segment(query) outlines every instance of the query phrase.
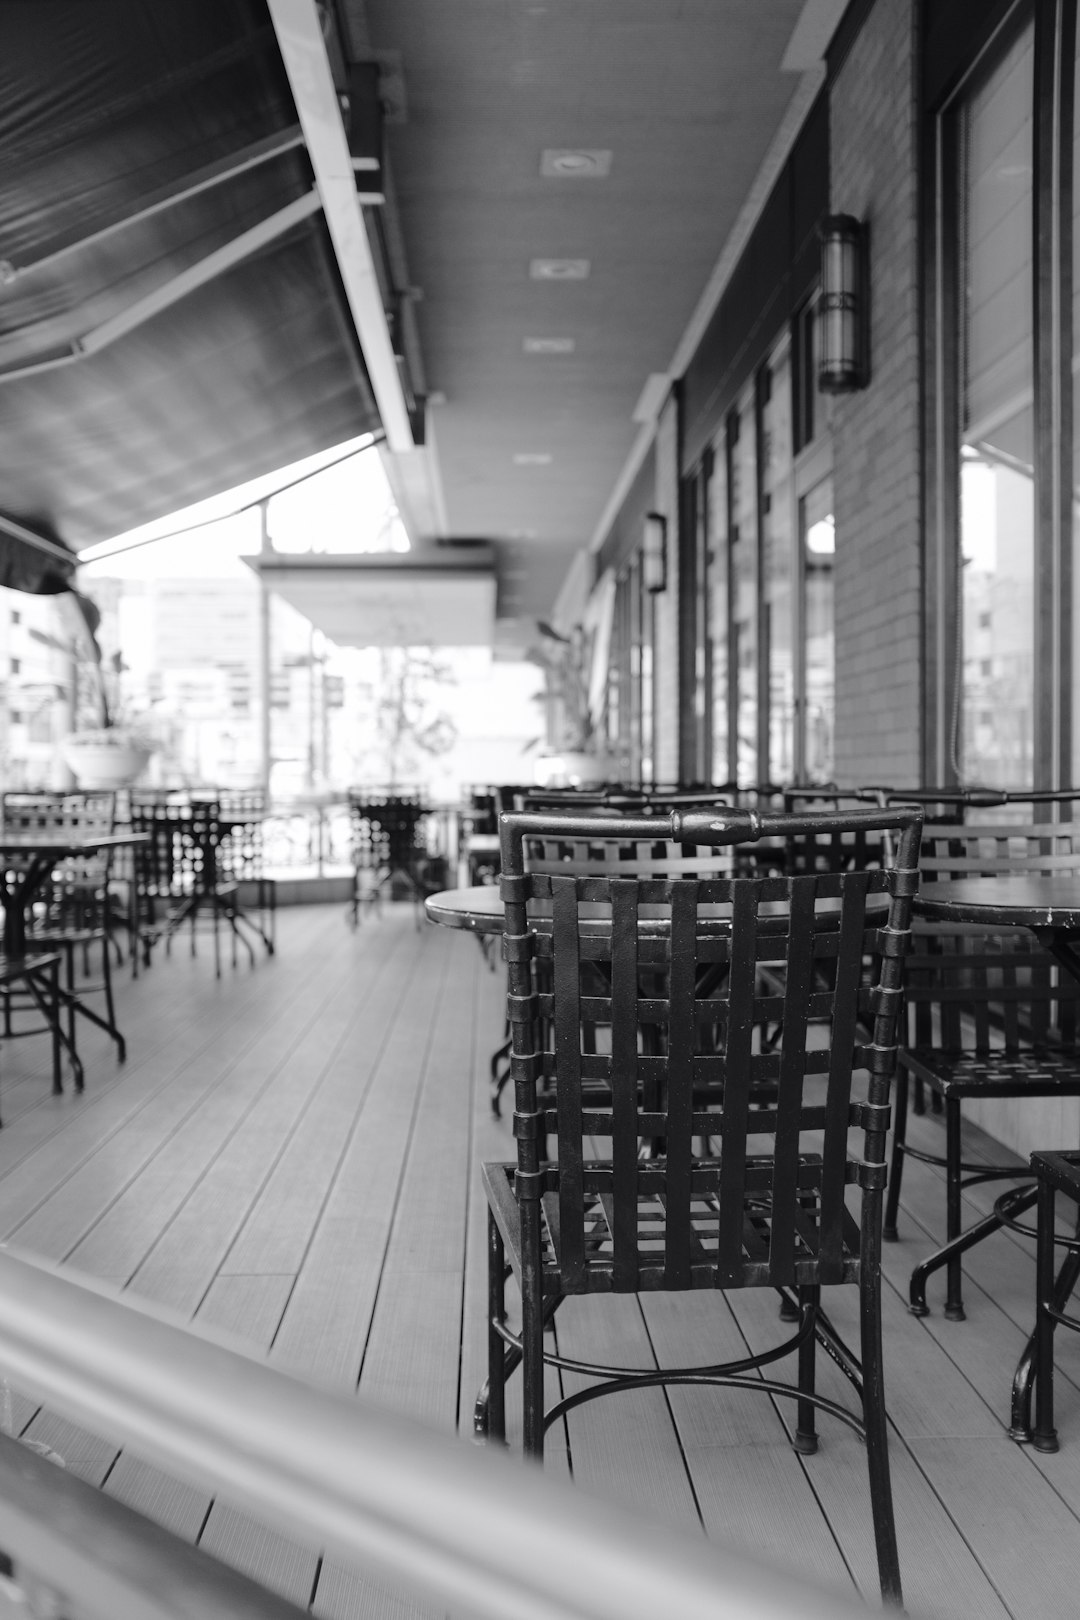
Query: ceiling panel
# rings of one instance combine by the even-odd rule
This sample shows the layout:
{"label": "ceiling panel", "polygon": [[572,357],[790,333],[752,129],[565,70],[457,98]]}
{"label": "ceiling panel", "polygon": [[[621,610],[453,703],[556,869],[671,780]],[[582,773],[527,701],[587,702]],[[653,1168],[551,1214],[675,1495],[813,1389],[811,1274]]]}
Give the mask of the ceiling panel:
{"label": "ceiling panel", "polygon": [[[440,465],[451,532],[506,538],[566,556],[588,540],[635,438],[632,411],[648,374],[666,369],[799,80],[779,68],[803,0],[588,0],[365,0],[371,47],[399,60],[408,114],[386,132],[411,277],[423,291],[416,310],[429,386],[445,396],[437,417]],[[542,178],[541,153],[549,148],[610,150],[613,159],[605,178]],[[586,281],[540,282],[529,277],[529,261],[543,256],[588,259],[591,273]],[[500,613],[545,612],[529,571],[520,567],[500,592]],[[525,354],[525,337],[573,338],[572,354]],[[546,465],[515,465],[521,454],[551,456]]]}

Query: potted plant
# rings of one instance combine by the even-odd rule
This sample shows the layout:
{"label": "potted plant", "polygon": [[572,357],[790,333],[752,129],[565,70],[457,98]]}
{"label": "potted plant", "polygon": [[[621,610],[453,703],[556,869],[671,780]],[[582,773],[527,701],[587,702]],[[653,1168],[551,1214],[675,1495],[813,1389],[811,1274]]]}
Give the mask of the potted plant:
{"label": "potted plant", "polygon": [[124,665],[119,651],[104,661],[96,634],[101,618],[95,602],[73,590],[70,594],[78,611],[78,644],[93,672],[94,707],[91,716],[98,724],[83,725],[60,740],[59,752],[81,788],[93,790],[114,789],[131,785],[141,776],[158,744],[151,716],[127,711],[121,695],[121,675]]}
{"label": "potted plant", "polygon": [[589,702],[590,641],[580,624],[565,636],[544,621],[536,621],[542,644],[527,655],[544,670],[548,749],[537,758],[536,771],[538,785],[580,787],[595,785],[607,779],[609,765]]}

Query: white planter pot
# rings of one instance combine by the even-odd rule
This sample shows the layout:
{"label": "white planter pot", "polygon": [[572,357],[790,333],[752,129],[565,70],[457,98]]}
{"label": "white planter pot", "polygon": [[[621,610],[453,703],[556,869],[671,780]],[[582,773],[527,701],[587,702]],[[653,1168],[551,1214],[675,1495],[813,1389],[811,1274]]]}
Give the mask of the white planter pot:
{"label": "white planter pot", "polygon": [[130,739],[104,741],[85,734],[75,733],[61,740],[60,751],[65,763],[73,773],[80,788],[95,790],[117,789],[133,784],[146,768],[153,750]]}

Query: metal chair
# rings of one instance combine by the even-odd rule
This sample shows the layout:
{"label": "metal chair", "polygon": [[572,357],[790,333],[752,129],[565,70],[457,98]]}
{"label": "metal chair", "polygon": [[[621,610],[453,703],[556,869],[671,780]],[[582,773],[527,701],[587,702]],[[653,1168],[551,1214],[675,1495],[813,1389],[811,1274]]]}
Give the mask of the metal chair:
{"label": "metal chair", "polygon": [[[489,1376],[477,1402],[476,1429],[496,1440],[505,1436],[505,1377],[522,1365],[526,1454],[541,1457],[549,1425],[586,1399],[666,1382],[706,1383],[789,1396],[797,1401],[796,1449],[815,1450],[817,1408],[846,1421],[866,1438],[881,1587],[887,1602],[901,1603],[889,1470],[881,1358],[880,1229],[895,1031],[917,864],[921,812],[872,810],[825,817],[752,816],[745,812],[673,812],[670,817],[576,822],[579,838],[725,845],[807,831],[895,829],[898,865],[796,875],[650,878],[529,872],[528,839],[571,836],[566,820],[514,814],[503,819],[504,950],[508,961],[517,1161],[482,1168],[489,1209]],[[772,1349],[725,1365],[632,1371],[587,1365],[544,1351],[544,1332],[568,1294],[771,1287],[799,1309],[796,1334]],[[820,1310],[820,1286],[845,1282],[860,1286],[861,1367]],[[816,1394],[814,1381],[815,1342],[820,1336],[860,1392],[861,1416]],[[599,1380],[544,1411],[544,1361]],[[521,1292],[521,1332],[508,1326],[504,1282],[511,1271]],[[788,1353],[798,1356],[795,1384],[756,1375]],[[760,990],[762,961],[786,965],[782,995]],[[754,1033],[767,1018],[784,1026],[779,1048],[762,1053]],[[723,968],[721,999],[700,1000],[700,972]],[[836,966],[830,991],[815,989],[814,963],[827,956]],[[851,1185],[860,1189],[861,1218],[849,1215],[844,1198]],[[871,1042],[858,1039],[859,1010],[874,1022]],[[850,1128],[863,1130],[861,1154],[849,1150]],[[659,1140],[664,1152],[642,1160],[641,1145]],[[868,958],[881,966],[876,986],[865,982]],[[867,911],[874,896],[882,897],[885,917]],[[852,1086],[856,1069],[868,1071],[865,1088]],[[582,1040],[588,1024],[605,1039]]]}
{"label": "metal chair", "polygon": [[[589,810],[586,819],[546,812],[547,831],[529,835],[524,842],[524,858],[529,872],[589,877],[628,876],[661,880],[682,877],[707,878],[732,875],[739,857],[745,858],[745,847],[676,842],[669,836],[643,840],[629,831],[622,837],[582,837],[581,827],[592,827],[594,811]],[[507,1020],[506,1037],[490,1058],[493,1114],[501,1118],[501,1096],[511,1077],[510,1055],[511,1047],[510,1026]],[[702,996],[710,994],[722,969],[715,969],[699,989]],[[620,824],[629,828],[636,819],[621,810],[613,813],[620,817]]]}
{"label": "metal chair", "polygon": [[[1074,1205],[1080,1223],[1080,1152],[1035,1151],[1030,1157],[1030,1167],[1036,1178],[1034,1195],[1037,1199],[1036,1311],[1034,1332],[1017,1369],[1013,1387],[1012,1438],[1031,1440],[1039,1452],[1056,1452],[1059,1448],[1054,1409],[1054,1334],[1058,1325],[1080,1333],[1080,1319],[1065,1310],[1080,1274],[1080,1224],[1074,1237],[1057,1232],[1055,1222],[1056,1194],[1064,1195]],[[1055,1276],[1055,1250],[1060,1247],[1067,1251],[1060,1272]],[[1035,1424],[1031,1427],[1031,1385],[1034,1374]]]}
{"label": "metal chair", "polygon": [[[962,1321],[962,1254],[1002,1223],[991,1216],[964,1233],[962,1221],[963,1188],[989,1180],[1017,1177],[1015,1166],[969,1162],[962,1158],[961,1105],[964,1100],[1045,1096],[1080,1097],[1080,1055],[1076,1048],[1078,987],[1028,931],[935,923],[916,918],[907,978],[907,1030],[900,1052],[890,1182],[884,1222],[884,1237],[895,1240],[904,1158],[911,1157],[945,1169],[946,1244],[913,1270],[908,1290],[911,1311],[925,1315],[927,1277],[944,1267],[947,1273],[945,1317]],[[954,878],[1080,871],[1080,823],[1047,818],[1046,810],[1073,795],[1000,795],[995,802],[964,805],[965,823],[928,821],[924,825],[921,868],[924,881],[944,882]],[[944,1108],[945,1153],[920,1150],[907,1142],[908,1091],[911,1080],[928,1089]]]}
{"label": "metal chair", "polygon": [[216,799],[193,799],[185,803],[162,800],[131,803],[131,829],[145,835],[145,842],[136,847],[136,874],[135,935],[145,963],[149,965],[152,946],[163,939],[168,954],[173,936],[186,924],[189,929],[192,955],[196,954],[196,930],[200,919],[207,917],[212,935],[216,977],[221,975],[220,931],[223,924],[228,926],[233,966],[237,964],[237,943],[243,944],[252,966],[255,962],[254,946],[245,929],[257,936],[270,948],[270,941],[251,924],[239,906],[236,880],[219,868],[219,853],[224,835]]}
{"label": "metal chair", "polygon": [[378,910],[384,890],[392,889],[395,879],[413,899],[418,927],[422,919],[422,902],[425,891],[423,871],[427,855],[422,823],[427,812],[418,790],[349,789],[348,797],[355,883],[347,917],[354,929],[358,926],[363,906]]}
{"label": "metal chair", "polygon": [[[63,985],[58,992],[59,1003],[66,1009],[66,1046],[74,1062],[77,1046],[76,1019],[80,1015],[106,1032],[115,1044],[119,1061],[126,1059],[126,1042],[117,1024],[112,980],[113,920],[110,909],[111,850],[89,855],[68,856],[56,862],[26,918],[27,941],[40,953],[60,952],[64,965]],[[115,819],[115,792],[104,791],[5,792],[2,801],[3,824],[8,831],[32,832],[112,833]],[[104,1015],[87,1003],[87,996],[100,994],[104,1001]],[[5,1033],[10,1034],[10,993],[5,993]],[[91,965],[91,954],[100,953],[96,971]],[[40,1007],[39,998],[31,991],[32,1002]]]}
{"label": "metal chair", "polygon": [[277,884],[266,872],[264,828],[266,815],[266,795],[261,788],[247,790],[221,789],[215,795],[222,835],[218,851],[218,881],[239,887],[243,883],[254,897],[254,916],[245,901],[244,918],[261,936],[269,954],[274,954],[276,934]]}
{"label": "metal chair", "polygon": [[[63,1029],[59,979],[60,957],[58,952],[43,953],[11,959],[0,953],[0,990],[6,1005],[9,992],[23,991],[45,1020],[44,1030],[18,1031],[25,1034],[48,1032],[52,1040],[52,1089],[54,1094],[62,1094],[61,1049],[67,1049],[72,1065],[75,1089],[79,1093],[84,1089],[84,1076],[81,1061]],[[4,1035],[9,1036],[13,1033],[8,1027]]]}

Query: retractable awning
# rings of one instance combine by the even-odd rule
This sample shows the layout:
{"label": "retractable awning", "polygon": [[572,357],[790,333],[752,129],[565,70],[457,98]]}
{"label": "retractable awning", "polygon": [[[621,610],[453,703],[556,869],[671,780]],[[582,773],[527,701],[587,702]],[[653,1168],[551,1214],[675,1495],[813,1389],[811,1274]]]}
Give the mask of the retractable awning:
{"label": "retractable awning", "polygon": [[79,549],[380,425],[266,0],[14,0],[0,8],[0,515]]}

